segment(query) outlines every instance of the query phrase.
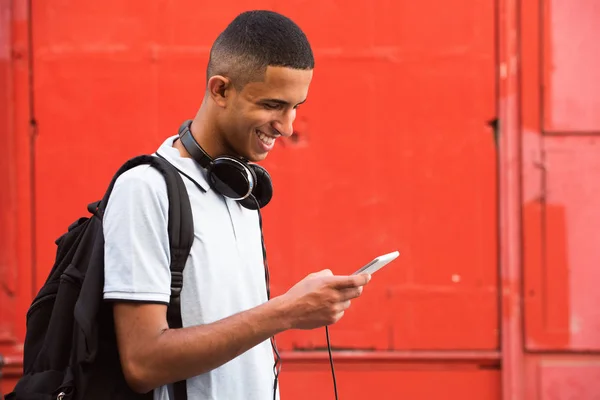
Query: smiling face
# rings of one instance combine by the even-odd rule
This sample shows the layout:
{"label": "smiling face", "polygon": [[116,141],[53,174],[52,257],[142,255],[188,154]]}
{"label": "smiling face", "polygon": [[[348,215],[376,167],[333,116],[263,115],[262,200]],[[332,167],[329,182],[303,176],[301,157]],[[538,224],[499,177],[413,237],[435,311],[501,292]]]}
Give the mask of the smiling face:
{"label": "smiling face", "polygon": [[254,162],[264,160],[279,136],[290,137],[293,132],[293,124],[298,106],[306,100],[313,73],[312,70],[295,69],[284,67],[276,67],[268,66],[263,80],[258,82],[248,82],[238,92],[230,82],[228,88],[221,92],[223,96],[215,99],[221,110],[217,119],[219,127],[220,138],[227,152]]}

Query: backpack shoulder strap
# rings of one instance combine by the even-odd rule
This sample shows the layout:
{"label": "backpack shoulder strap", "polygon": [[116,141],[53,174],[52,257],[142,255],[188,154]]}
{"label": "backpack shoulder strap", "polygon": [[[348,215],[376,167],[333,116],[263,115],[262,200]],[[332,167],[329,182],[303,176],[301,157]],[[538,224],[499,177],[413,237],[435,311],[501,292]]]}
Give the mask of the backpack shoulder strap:
{"label": "backpack shoulder strap", "polygon": [[[184,183],[176,168],[163,158],[150,155],[141,155],[128,160],[115,174],[102,200],[89,206],[90,211],[102,218],[111,193],[118,177],[128,170],[142,164],[148,164],[157,169],[165,178],[169,203],[168,230],[171,260],[171,306],[174,300],[179,306],[179,297],[182,289],[183,279],[183,272],[194,238],[193,218],[188,194]],[[169,306],[169,325],[173,328],[182,328],[181,315]]]}
{"label": "backpack shoulder strap", "polygon": [[[181,306],[180,297],[183,284],[183,271],[190,252],[194,237],[193,217],[188,194],[184,183],[177,169],[164,158],[150,155],[141,155],[126,162],[115,174],[102,200],[89,206],[91,212],[102,218],[111,192],[118,177],[127,170],[139,165],[148,164],[157,169],[165,177],[169,202],[168,230],[171,260],[170,266],[171,274],[171,297],[167,312],[167,319],[170,329],[182,328]],[[186,381],[181,381],[174,384],[175,400],[187,400]]]}

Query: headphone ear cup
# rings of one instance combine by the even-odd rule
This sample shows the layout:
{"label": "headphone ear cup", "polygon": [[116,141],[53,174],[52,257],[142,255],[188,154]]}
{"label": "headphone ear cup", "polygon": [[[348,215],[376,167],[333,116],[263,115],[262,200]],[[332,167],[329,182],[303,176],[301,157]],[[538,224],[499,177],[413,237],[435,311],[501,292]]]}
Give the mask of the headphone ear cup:
{"label": "headphone ear cup", "polygon": [[[273,188],[271,178],[266,169],[256,164],[248,164],[248,166],[256,178],[255,181],[255,186],[252,192],[252,194],[261,208],[265,207],[270,201],[273,195]],[[240,202],[246,208],[255,210],[257,207],[256,203],[252,198],[248,197]]]}
{"label": "headphone ear cup", "polygon": [[230,157],[225,156],[214,159],[210,164],[207,169],[209,184],[214,190],[224,196],[233,199],[240,199],[251,194],[256,184],[257,178],[254,171],[246,163]]}

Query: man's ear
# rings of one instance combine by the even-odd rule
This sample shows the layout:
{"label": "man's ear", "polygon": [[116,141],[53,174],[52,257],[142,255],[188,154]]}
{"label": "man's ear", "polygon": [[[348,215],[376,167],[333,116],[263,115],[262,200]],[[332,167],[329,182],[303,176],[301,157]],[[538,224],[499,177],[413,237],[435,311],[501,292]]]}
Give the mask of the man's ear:
{"label": "man's ear", "polygon": [[207,88],[211,97],[216,104],[221,107],[225,108],[228,100],[231,96],[234,89],[230,79],[220,75],[215,75],[210,78],[208,82]]}

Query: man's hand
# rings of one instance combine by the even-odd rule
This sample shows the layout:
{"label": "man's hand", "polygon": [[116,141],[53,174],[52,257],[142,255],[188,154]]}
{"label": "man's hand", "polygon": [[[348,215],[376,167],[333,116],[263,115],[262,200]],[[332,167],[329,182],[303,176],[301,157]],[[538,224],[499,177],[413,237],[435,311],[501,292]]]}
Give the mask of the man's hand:
{"label": "man's hand", "polygon": [[292,329],[311,329],[333,324],[340,320],[350,305],[351,300],[360,296],[364,287],[371,279],[370,275],[365,274],[348,276],[334,276],[330,270],[324,270],[309,275],[290,289],[287,293],[280,297],[286,305],[287,311],[284,316]]}
{"label": "man's hand", "polygon": [[272,336],[290,328],[301,329],[310,329],[332,324],[338,321],[350,305],[350,300],[361,295],[363,286],[370,280],[370,275],[334,276],[328,269],[309,275],[290,289],[287,293],[259,306],[212,323],[178,329],[169,329],[166,318],[167,305],[122,302],[114,305],[114,312],[116,331],[123,370],[128,383],[137,392],[144,393],[162,385],[185,379],[207,372],[229,361]]}

